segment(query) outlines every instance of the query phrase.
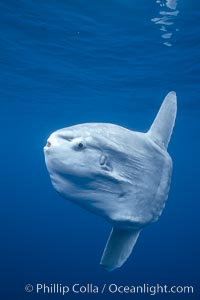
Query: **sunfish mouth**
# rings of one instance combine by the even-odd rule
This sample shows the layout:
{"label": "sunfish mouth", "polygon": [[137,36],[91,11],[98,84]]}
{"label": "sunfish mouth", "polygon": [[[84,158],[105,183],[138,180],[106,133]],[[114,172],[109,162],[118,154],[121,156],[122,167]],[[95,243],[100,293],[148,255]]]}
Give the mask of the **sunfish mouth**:
{"label": "sunfish mouth", "polygon": [[49,141],[47,141],[47,143],[45,147],[43,148],[47,148],[51,147],[51,142]]}
{"label": "sunfish mouth", "polygon": [[44,151],[48,150],[48,149],[53,147],[51,146],[55,146],[59,144],[58,141],[58,139],[62,138],[59,136],[61,135],[58,135],[55,131],[54,134],[53,132],[47,140],[46,144],[43,149],[44,149]]}

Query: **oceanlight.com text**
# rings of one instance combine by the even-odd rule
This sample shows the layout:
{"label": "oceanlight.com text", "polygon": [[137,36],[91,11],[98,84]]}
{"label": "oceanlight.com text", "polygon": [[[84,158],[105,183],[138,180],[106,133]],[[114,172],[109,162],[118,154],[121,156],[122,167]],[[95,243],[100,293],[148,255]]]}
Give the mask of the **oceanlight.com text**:
{"label": "oceanlight.com text", "polygon": [[109,284],[103,283],[105,284],[97,284],[89,283],[85,284],[75,283],[71,285],[67,284],[57,283],[48,283],[50,284],[42,283],[38,283],[34,285],[30,284],[25,284],[25,290],[27,293],[44,294],[57,294],[64,296],[68,294],[134,294],[147,294],[153,296],[159,294],[194,294],[194,287],[189,285],[162,285],[158,284],[152,285],[147,283],[139,285],[122,285],[114,283]]}

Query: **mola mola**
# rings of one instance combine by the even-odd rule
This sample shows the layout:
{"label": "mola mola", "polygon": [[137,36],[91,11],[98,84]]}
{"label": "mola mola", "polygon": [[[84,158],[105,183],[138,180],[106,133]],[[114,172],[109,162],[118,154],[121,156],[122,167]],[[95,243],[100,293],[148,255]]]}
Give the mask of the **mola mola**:
{"label": "mola mola", "polygon": [[61,196],[102,217],[112,224],[112,230],[101,259],[101,264],[105,269],[110,271],[122,266],[131,253],[141,231],[146,226],[158,220],[163,210],[169,191],[172,169],[172,161],[167,149],[175,122],[177,107],[176,92],[170,92],[165,98],[155,119],[148,132],[144,133],[132,131],[116,125],[104,123],[88,123],[76,125],[59,130],[51,134],[44,149],[46,165],[54,188]]}

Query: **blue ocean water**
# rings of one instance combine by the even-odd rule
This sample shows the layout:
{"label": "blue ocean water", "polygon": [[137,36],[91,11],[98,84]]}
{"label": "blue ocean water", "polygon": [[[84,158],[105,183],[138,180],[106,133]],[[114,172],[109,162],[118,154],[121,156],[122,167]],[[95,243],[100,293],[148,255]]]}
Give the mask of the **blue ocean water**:
{"label": "blue ocean water", "polygon": [[[1,25],[0,44],[1,150],[1,269],[1,299],[79,299],[151,299],[151,295],[117,294],[90,294],[46,295],[25,292],[24,287],[27,284],[45,283],[82,284],[92,283],[98,285],[113,283],[121,285],[163,284],[170,285],[194,285],[194,294],[158,295],[156,299],[169,298],[199,299],[200,243],[199,225],[200,197],[199,180],[200,160],[199,156],[200,106],[199,98],[200,88],[200,4],[196,1],[177,0],[157,1],[103,0],[89,1],[78,0],[40,1],[23,0],[17,1],[0,1],[0,21]],[[104,220],[89,213],[59,197],[53,189],[44,163],[43,148],[50,133],[57,129],[84,122],[105,122],[114,123],[134,130],[145,131],[149,128],[165,95],[172,90],[176,90],[178,99],[178,115],[169,150],[174,162],[174,167],[171,188],[167,205],[159,222],[146,228],[141,235],[132,255],[122,268],[112,273],[105,272],[98,264],[111,228]]]}

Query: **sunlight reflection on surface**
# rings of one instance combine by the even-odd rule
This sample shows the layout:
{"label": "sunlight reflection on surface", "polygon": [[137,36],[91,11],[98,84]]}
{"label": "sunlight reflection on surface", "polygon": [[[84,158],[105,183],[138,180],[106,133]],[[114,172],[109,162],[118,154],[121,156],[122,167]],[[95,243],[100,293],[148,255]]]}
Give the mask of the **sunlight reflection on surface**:
{"label": "sunlight reflection on surface", "polygon": [[160,30],[164,32],[161,36],[164,40],[163,39],[163,44],[166,46],[172,46],[172,40],[174,37],[175,32],[179,31],[179,29],[174,27],[175,19],[179,14],[179,10],[177,8],[178,4],[178,0],[168,0],[164,1],[160,0],[155,1],[159,6],[159,17],[152,18],[151,21],[160,26]]}

